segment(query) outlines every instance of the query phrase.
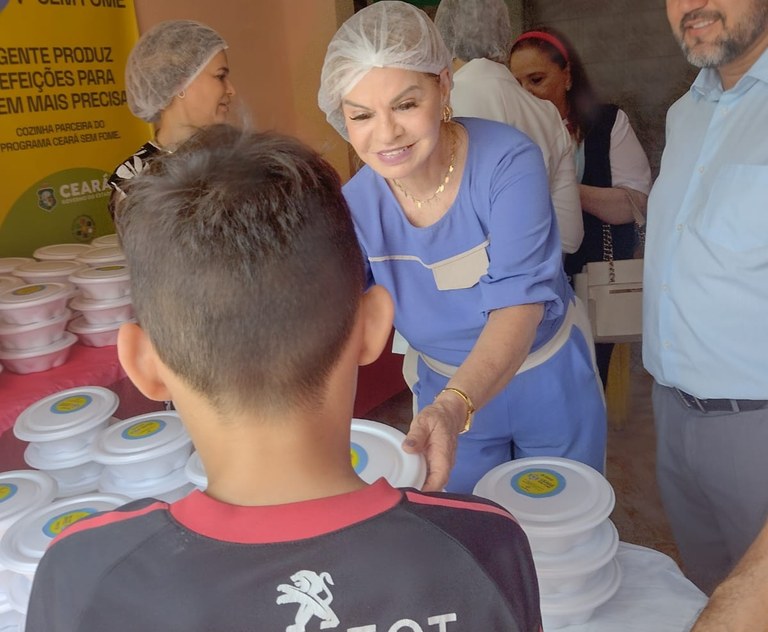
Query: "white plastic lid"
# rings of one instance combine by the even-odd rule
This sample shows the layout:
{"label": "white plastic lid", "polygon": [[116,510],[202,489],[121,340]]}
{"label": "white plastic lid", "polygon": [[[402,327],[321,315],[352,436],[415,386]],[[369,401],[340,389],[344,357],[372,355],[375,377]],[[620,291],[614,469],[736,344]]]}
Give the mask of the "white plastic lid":
{"label": "white plastic lid", "polygon": [[501,464],[484,475],[474,489],[474,494],[490,499],[500,504],[514,515],[531,539],[539,536],[556,537],[577,533],[598,525],[607,518],[613,508],[615,500],[613,489],[603,476],[592,468],[577,461],[556,457],[528,457]]}
{"label": "white plastic lid", "polygon": [[39,357],[43,356],[63,350],[75,344],[78,340],[77,336],[71,333],[65,331],[62,337],[49,345],[23,350],[0,350],[0,360],[20,360]]}
{"label": "white plastic lid", "polygon": [[204,468],[197,452],[198,451],[193,451],[187,461],[184,469],[189,482],[202,489],[206,488],[207,484],[207,477]]}
{"label": "white plastic lid", "polygon": [[25,281],[24,281],[18,277],[10,275],[4,275],[0,277],[0,293],[20,286],[25,285]]}
{"label": "white plastic lid", "polygon": [[608,519],[597,527],[593,536],[583,544],[572,547],[567,552],[556,554],[551,554],[533,551],[533,557],[537,573],[541,578],[560,577],[565,577],[584,574],[594,571],[604,566],[615,557],[618,549],[619,541],[618,531],[612,521]]}
{"label": "white plastic lid", "polygon": [[136,322],[135,317],[126,321],[122,321],[113,323],[93,324],[87,322],[87,321],[83,316],[79,316],[71,321],[68,325],[68,330],[76,334],[91,334],[102,333],[119,329],[121,325],[127,322]]}
{"label": "white plastic lid", "polygon": [[614,595],[620,586],[622,575],[619,561],[615,558],[598,571],[595,575],[581,591],[570,593],[558,593],[550,595],[541,595],[540,600],[542,617],[545,618],[545,629],[550,629],[546,625],[546,616],[561,616],[579,613],[596,608],[605,603]]}
{"label": "white plastic lid", "polygon": [[72,285],[68,283],[50,282],[51,283],[31,284],[23,285],[19,287],[7,290],[0,294],[0,310],[5,309],[13,309],[23,307],[32,307],[52,301],[58,298],[69,298],[74,292]]}
{"label": "white plastic lid", "polygon": [[421,487],[426,479],[426,463],[421,455],[409,454],[403,451],[401,445],[406,436],[397,429],[382,423],[360,419],[352,419],[350,452],[353,466],[359,477],[367,483],[372,483],[383,476],[393,487]]}
{"label": "white plastic lid", "polygon": [[41,261],[32,261],[22,264],[13,270],[13,275],[19,277],[49,277],[55,275],[69,275],[83,268],[83,265],[71,260],[45,260]]}
{"label": "white plastic lid", "polygon": [[183,467],[161,477],[138,480],[130,480],[115,476],[108,468],[104,469],[100,477],[98,486],[102,492],[122,494],[134,499],[152,497],[172,491],[188,485],[189,480]]}
{"label": "white plastic lid", "polygon": [[87,299],[81,296],[75,297],[70,303],[70,307],[75,310],[83,312],[88,311],[93,311],[104,310],[123,306],[131,304],[132,300],[130,294],[112,299]]}
{"label": "white plastic lid", "polygon": [[0,542],[0,563],[9,570],[29,575],[33,574],[40,559],[52,540],[70,525],[93,514],[114,509],[128,502],[128,498],[114,494],[94,493],[60,500],[26,514],[12,524]]}
{"label": "white plastic lid", "polygon": [[24,263],[34,261],[34,259],[27,257],[0,257],[0,274],[8,274],[12,272],[15,268]]}
{"label": "white plastic lid", "polygon": [[74,260],[92,248],[89,244],[68,243],[66,244],[57,244],[40,247],[34,251],[33,255],[35,259],[42,260]]}
{"label": "white plastic lid", "polygon": [[72,317],[72,311],[66,308],[62,313],[49,320],[23,324],[17,324],[0,322],[0,335],[8,335],[25,333],[67,321]]}
{"label": "white plastic lid", "polygon": [[119,403],[118,396],[108,389],[96,386],[87,386],[65,390],[48,396],[30,405],[19,416],[13,428],[15,435],[21,440],[33,442],[43,442],[68,438],[92,429],[100,425],[114,413]]}
{"label": "white plastic lid", "polygon": [[102,246],[92,247],[87,251],[77,257],[77,262],[85,263],[92,266],[96,266],[125,261],[125,256],[121,248],[115,244],[111,246]]}
{"label": "white plastic lid", "polygon": [[33,470],[14,470],[0,473],[0,535],[5,532],[10,525],[26,513],[50,503],[56,495],[57,491],[56,481],[45,473]]}
{"label": "white plastic lid", "polygon": [[91,241],[91,245],[99,247],[108,246],[118,246],[119,244],[117,235],[113,233],[95,238]]}
{"label": "white plastic lid", "polygon": [[187,444],[191,444],[191,439],[187,433],[177,413],[169,410],[141,415],[124,420],[101,431],[92,445],[92,452],[95,461],[108,465],[137,463],[166,455]]}
{"label": "white plastic lid", "polygon": [[81,268],[70,276],[69,280],[74,283],[82,285],[82,284],[110,282],[126,280],[130,278],[129,270],[127,266],[123,264],[116,264],[112,265],[107,265],[96,267],[91,267]]}

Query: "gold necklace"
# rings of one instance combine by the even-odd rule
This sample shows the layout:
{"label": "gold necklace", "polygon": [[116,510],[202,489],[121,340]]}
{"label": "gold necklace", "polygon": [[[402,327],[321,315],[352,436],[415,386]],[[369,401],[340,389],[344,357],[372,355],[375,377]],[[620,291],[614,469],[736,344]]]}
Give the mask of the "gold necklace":
{"label": "gold necklace", "polygon": [[438,197],[449,183],[455,168],[455,161],[457,140],[456,135],[451,127],[451,146],[450,163],[446,172],[442,179],[441,183],[430,197],[426,199],[419,199],[414,196],[396,179],[392,179],[393,184],[397,187],[406,198],[412,200],[418,209],[421,209],[422,205],[430,203]]}

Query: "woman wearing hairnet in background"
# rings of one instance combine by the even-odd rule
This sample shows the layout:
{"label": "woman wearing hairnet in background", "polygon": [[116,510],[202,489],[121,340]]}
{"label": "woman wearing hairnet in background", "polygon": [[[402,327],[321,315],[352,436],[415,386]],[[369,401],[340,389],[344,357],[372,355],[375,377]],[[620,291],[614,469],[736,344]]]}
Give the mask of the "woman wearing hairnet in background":
{"label": "woman wearing hairnet in background", "polygon": [[590,327],[575,315],[573,294],[562,271],[559,238],[541,152],[527,137],[508,125],[479,119],[452,119],[449,98],[451,87],[451,56],[427,14],[404,2],[382,1],[361,10],[342,25],[329,45],[323,67],[318,101],[329,122],[351,144],[365,165],[344,187],[367,263],[368,281],[387,287],[395,302],[395,325],[416,352],[413,388],[419,409],[405,443],[406,450],[425,452],[430,472],[424,488],[469,492],[486,471],[513,458],[544,455],[570,457],[603,471],[606,435],[605,410],[589,347],[580,329]]}
{"label": "woman wearing hairnet in background", "polygon": [[141,172],[151,158],[162,152],[172,152],[198,129],[212,124],[225,122],[235,90],[229,78],[229,68],[226,53],[227,44],[218,33],[206,25],[190,20],[172,20],[159,23],[142,36],[131,51],[126,66],[126,88],[128,105],[134,115],[155,125],[155,138],[141,146],[133,155],[119,165],[108,181],[114,191],[109,203],[110,211],[114,217],[115,205],[123,195],[122,187],[125,182]]}

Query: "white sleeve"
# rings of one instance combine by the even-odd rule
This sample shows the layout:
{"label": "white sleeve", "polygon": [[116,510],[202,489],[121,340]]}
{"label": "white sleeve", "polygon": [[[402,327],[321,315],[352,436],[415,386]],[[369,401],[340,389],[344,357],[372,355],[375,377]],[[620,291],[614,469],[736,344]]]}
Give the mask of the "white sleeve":
{"label": "white sleeve", "polygon": [[573,154],[573,144],[565,127],[561,122],[562,133],[558,135],[558,145],[551,148],[549,157],[550,183],[550,191],[559,229],[562,251],[567,254],[575,253],[580,246],[584,235],[584,230],[579,189],[576,180],[575,162]]}
{"label": "white sleeve", "polygon": [[610,157],[612,183],[613,187],[628,187],[648,195],[651,187],[651,170],[646,154],[641,146],[625,112],[619,108],[611,134]]}

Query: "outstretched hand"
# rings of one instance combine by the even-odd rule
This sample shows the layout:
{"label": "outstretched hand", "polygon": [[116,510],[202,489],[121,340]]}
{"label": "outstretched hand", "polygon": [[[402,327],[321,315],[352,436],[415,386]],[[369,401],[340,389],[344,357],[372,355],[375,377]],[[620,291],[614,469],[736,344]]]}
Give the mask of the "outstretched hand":
{"label": "outstretched hand", "polygon": [[458,434],[464,424],[466,413],[461,402],[457,405],[439,401],[426,407],[416,415],[412,422],[402,448],[407,452],[424,454],[427,464],[427,477],[422,488],[425,491],[443,491],[455,461]]}

